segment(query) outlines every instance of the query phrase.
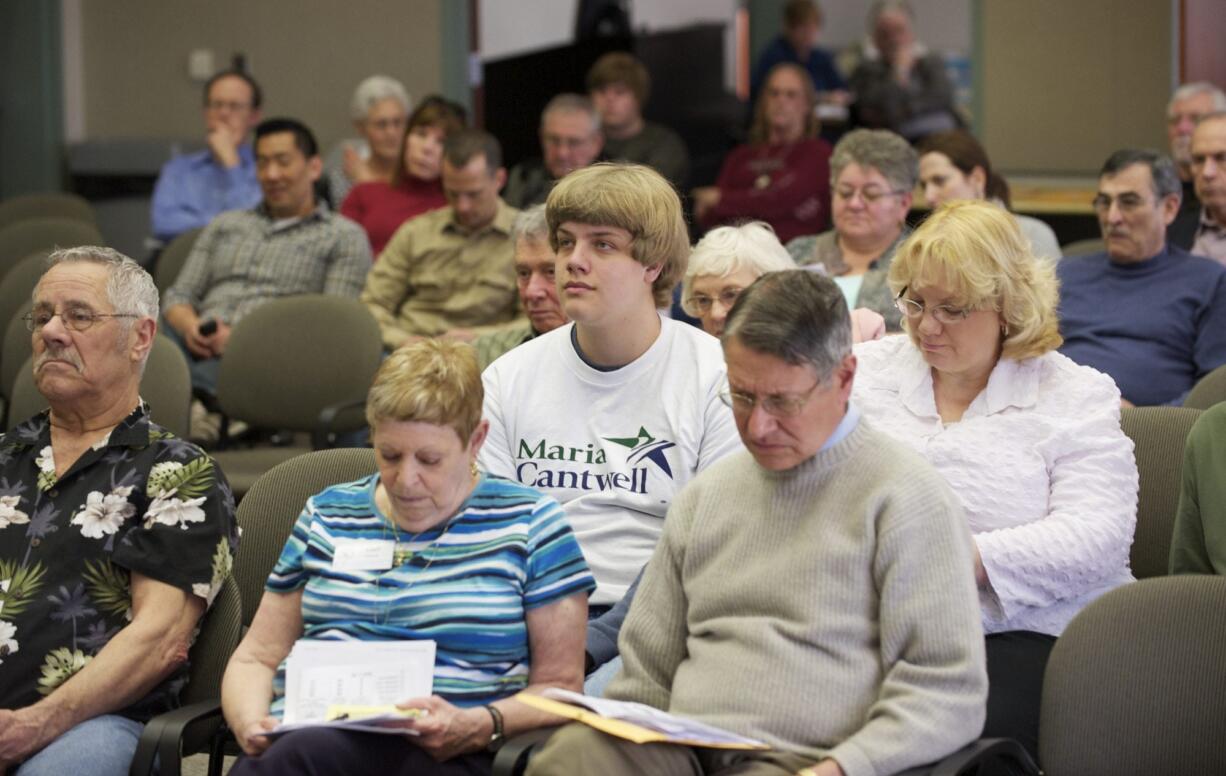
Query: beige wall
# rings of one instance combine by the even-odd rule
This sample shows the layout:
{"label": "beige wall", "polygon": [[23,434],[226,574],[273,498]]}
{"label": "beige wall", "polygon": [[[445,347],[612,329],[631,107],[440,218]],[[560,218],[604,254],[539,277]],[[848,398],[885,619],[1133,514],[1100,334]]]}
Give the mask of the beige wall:
{"label": "beige wall", "polygon": [[203,133],[200,113],[201,85],[188,77],[187,58],[192,49],[213,49],[218,67],[225,66],[233,52],[243,52],[265,92],[264,115],[287,115],[303,119],[316,133],[325,149],[349,134],[348,105],[354,86],[369,74],[384,73],[402,80],[414,100],[440,89],[440,3],[450,0],[363,0],[349,5],[331,0],[107,0],[103,2],[85,1],[81,5],[84,130],[87,137],[198,137]]}
{"label": "beige wall", "polygon": [[1172,13],[1169,1],[1122,2],[1115,0],[982,0],[982,126],[978,129],[996,167],[1007,172],[1075,174],[1096,172],[1111,151],[1124,147],[1165,147],[1164,109],[1172,87]]}

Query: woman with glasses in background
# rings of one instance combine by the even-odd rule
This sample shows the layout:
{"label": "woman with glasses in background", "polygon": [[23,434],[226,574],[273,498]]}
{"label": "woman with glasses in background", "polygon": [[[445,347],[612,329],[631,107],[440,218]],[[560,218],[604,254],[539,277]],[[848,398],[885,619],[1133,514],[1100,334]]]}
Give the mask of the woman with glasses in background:
{"label": "woman with glasses in background", "polygon": [[330,203],[337,209],[354,185],[369,181],[390,181],[396,169],[399,158],[400,144],[412,105],[408,93],[398,80],[384,75],[373,75],[363,80],[356,88],[351,100],[350,111],[351,119],[359,137],[344,140],[330,152],[324,162],[324,174]]}
{"label": "woman with glasses in background", "polygon": [[975,548],[974,575],[980,592],[990,686],[985,736],[1014,737],[1036,754],[1043,669],[1055,640],[1078,611],[1102,593],[1133,580],[1128,561],[1136,514],[1138,479],[1131,443],[1120,428],[1120,394],[1111,378],[1055,352],[1061,341],[1056,318],[1057,284],[1052,264],[1036,257],[1015,221],[1006,211],[986,201],[958,201],[940,208],[898,249],[887,278],[908,334],[856,346],[859,365],[852,399],[874,426],[915,448],[942,474],[964,505]]}
{"label": "woman with glasses in background", "polygon": [[887,130],[855,130],[844,136],[834,148],[831,164],[833,230],[794,239],[786,247],[797,264],[818,266],[833,278],[843,292],[849,308],[867,308],[884,316],[888,331],[899,331],[900,316],[886,282],[887,273],[896,248],[910,234],[905,222],[918,176],[917,154],[902,137]]}

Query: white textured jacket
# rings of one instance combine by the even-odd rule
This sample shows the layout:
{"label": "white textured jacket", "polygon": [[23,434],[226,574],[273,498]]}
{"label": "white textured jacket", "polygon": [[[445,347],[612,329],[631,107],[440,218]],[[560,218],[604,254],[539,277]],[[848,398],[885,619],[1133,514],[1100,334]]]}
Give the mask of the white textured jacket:
{"label": "white textured jacket", "polygon": [[957,423],[943,424],[936,408],[931,369],[905,334],[855,346],[859,362],[852,399],[878,429],[915,448],[942,474],[963,503],[990,585],[980,591],[984,629],[989,633],[1024,629],[1058,636],[1077,612],[1102,593],[1133,580],[1128,561],[1136,520],[1138,477],[1132,444],[1120,428],[1120,393],[1110,377],[1055,352],[1020,361],[1001,359],[986,385]]}

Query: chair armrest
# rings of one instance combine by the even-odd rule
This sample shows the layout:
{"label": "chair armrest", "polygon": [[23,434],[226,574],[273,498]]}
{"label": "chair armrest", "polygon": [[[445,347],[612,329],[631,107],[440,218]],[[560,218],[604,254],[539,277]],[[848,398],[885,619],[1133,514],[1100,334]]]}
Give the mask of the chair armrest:
{"label": "chair armrest", "polygon": [[322,409],[311,433],[312,445],[313,450],[329,449],[335,441],[335,434],[339,431],[356,431],[365,425],[364,416],[361,423],[352,426],[338,423],[338,419],[347,413],[364,408],[366,399],[362,398],[330,405]]}
{"label": "chair armrest", "polygon": [[507,739],[505,743],[499,748],[495,756],[492,767],[492,776],[521,776],[525,770],[533,749],[545,742],[557,728],[551,727],[545,727],[525,732]]}
{"label": "chair armrest", "polygon": [[1020,743],[1012,739],[1000,738],[983,738],[973,742],[936,763],[910,769],[897,776],[962,776],[975,773],[985,763],[995,763],[996,767],[990,770],[995,774],[1010,774],[1014,776],[1039,776],[1040,770]]}
{"label": "chair armrest", "polygon": [[159,715],[146,724],[138,743],[129,772],[129,776],[153,776],[155,762],[159,776],[180,776],[180,760],[184,752],[192,753],[206,749],[208,744],[222,725],[220,700],[213,699],[191,704]]}

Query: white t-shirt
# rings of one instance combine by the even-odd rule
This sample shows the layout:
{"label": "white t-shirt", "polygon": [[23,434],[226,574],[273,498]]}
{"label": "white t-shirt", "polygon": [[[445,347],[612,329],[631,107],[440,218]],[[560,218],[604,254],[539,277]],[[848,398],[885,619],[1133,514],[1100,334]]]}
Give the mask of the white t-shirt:
{"label": "white t-shirt", "polygon": [[664,516],[675,495],[697,474],[721,457],[742,447],[731,412],[718,396],[727,379],[719,340],[689,325],[662,318],[660,335],[648,350],[632,363],[608,373],[592,368],[580,358],[571,340],[572,323],[518,346],[491,364],[483,374],[485,394],[484,415],[491,427],[478,461],[484,470],[537,488],[561,502],[599,587],[590,602],[608,606],[620,600],[653,551],[662,530]]}

